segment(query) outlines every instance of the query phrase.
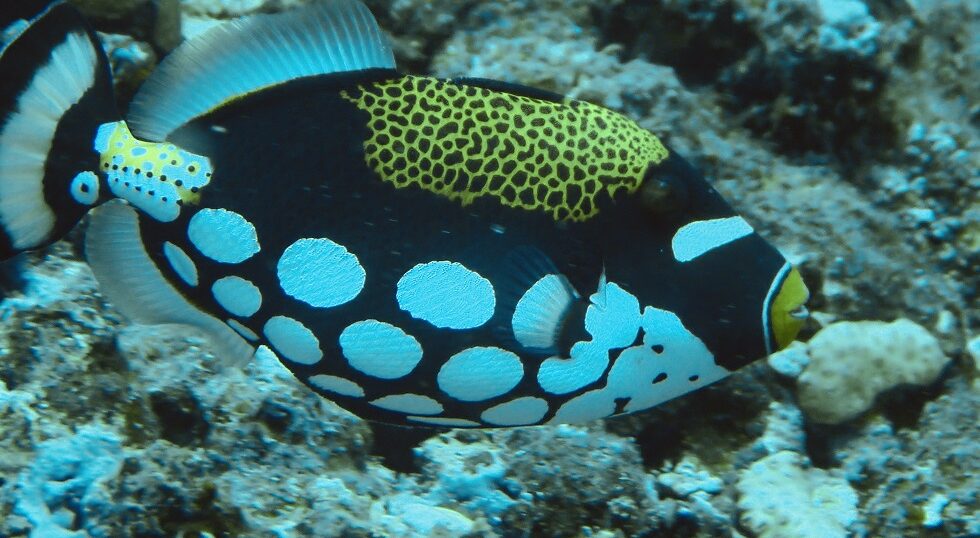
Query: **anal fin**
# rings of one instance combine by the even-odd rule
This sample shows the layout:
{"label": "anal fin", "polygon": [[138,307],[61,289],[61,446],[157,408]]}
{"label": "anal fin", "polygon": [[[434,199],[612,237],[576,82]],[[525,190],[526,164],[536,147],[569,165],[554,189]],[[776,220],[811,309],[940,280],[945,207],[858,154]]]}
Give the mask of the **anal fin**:
{"label": "anal fin", "polygon": [[182,296],[166,279],[148,255],[141,237],[139,225],[139,214],[125,202],[117,200],[107,203],[93,211],[86,237],[86,256],[104,296],[126,316],[136,322],[148,324],[180,324],[192,326],[204,332],[214,344],[214,354],[225,364],[244,364],[254,355],[255,348],[223,322],[199,309]]}

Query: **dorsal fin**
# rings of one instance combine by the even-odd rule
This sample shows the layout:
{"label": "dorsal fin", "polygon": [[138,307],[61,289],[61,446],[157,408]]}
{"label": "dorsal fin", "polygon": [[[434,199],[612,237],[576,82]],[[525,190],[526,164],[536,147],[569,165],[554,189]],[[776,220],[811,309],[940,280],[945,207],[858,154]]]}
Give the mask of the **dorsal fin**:
{"label": "dorsal fin", "polygon": [[309,7],[281,13],[250,16],[214,27],[184,44],[168,56],[144,84],[133,101],[129,119],[133,132],[144,140],[161,141],[177,128],[234,98],[298,78],[339,72],[396,67],[392,52],[371,13],[359,0],[327,0],[314,3]]}

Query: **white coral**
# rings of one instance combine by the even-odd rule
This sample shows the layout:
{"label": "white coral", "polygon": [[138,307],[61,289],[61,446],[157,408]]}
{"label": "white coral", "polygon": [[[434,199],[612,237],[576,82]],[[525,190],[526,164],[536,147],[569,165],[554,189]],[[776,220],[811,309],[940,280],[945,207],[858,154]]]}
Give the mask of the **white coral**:
{"label": "white coral", "polygon": [[857,507],[858,496],[845,479],[824,470],[810,467],[804,456],[792,451],[781,451],[766,457],[754,463],[740,476],[736,486],[739,496],[737,503],[741,523],[760,538],[781,538],[785,537],[806,538],[844,538],[849,536],[849,529],[858,519]]}
{"label": "white coral", "polygon": [[798,379],[798,393],[800,405],[811,419],[818,422],[835,424],[854,418],[869,409],[878,395],[883,392],[905,384],[924,385],[934,382],[950,360],[940,348],[938,340],[922,327],[905,318],[891,323],[872,321],[835,323],[823,329],[808,342],[807,347],[810,362]]}

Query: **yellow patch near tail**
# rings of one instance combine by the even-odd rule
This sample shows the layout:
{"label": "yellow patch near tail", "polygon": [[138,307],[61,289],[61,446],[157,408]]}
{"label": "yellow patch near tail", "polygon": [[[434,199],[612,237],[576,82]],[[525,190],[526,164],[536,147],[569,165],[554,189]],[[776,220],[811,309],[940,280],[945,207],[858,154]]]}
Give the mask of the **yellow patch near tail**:
{"label": "yellow patch near tail", "polygon": [[667,159],[668,151],[658,138],[623,115],[586,102],[568,99],[555,102],[423,77],[407,76],[387,81],[359,86],[357,91],[343,92],[343,97],[371,116],[368,125],[371,135],[364,143],[366,163],[384,180],[402,189],[413,185],[466,205],[483,196],[492,196],[505,206],[549,213],[556,220],[584,221],[598,214],[597,200],[601,194],[611,197],[623,189],[631,193],[638,189],[649,166]]}
{"label": "yellow patch near tail", "polygon": [[168,222],[177,219],[182,204],[197,204],[200,199],[199,190],[209,183],[212,175],[212,167],[208,158],[188,152],[170,143],[157,143],[141,141],[134,137],[124,122],[106,123],[99,128],[94,147],[100,154],[100,169],[106,175],[108,184],[114,195],[124,199],[159,221]]}

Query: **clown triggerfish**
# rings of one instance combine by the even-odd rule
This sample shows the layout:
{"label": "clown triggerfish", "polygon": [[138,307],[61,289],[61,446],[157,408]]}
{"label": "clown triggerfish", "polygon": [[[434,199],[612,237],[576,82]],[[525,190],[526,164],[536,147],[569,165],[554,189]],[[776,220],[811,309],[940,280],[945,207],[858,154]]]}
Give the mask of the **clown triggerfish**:
{"label": "clown triggerfish", "polygon": [[97,38],[76,11],[63,1],[18,0],[0,7],[0,255],[5,256],[51,244],[89,213],[85,253],[106,298],[136,322],[190,324],[211,337],[217,357],[246,360],[264,345],[305,385],[363,418],[407,425],[490,427],[576,422],[643,410],[721,379],[734,370],[790,343],[802,324],[808,293],[798,272],[692,168],[657,137],[615,111],[529,87],[478,79],[444,80],[398,73],[390,48],[368,9],[356,0],[323,1],[303,10],[241,19],[211,29],[172,52],[140,89],[124,122],[116,110],[107,59]]}

